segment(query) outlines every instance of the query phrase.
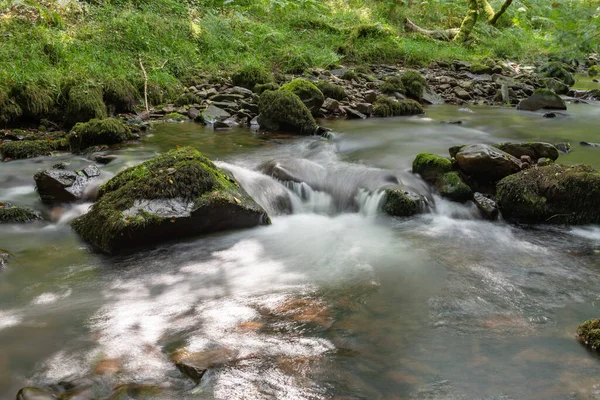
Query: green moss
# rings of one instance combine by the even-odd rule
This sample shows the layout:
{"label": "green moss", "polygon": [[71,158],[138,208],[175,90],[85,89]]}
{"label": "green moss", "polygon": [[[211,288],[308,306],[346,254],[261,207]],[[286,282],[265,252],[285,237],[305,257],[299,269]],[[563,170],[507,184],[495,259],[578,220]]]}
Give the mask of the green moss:
{"label": "green moss", "polygon": [[24,141],[20,141],[4,142],[0,148],[0,152],[4,159],[11,159],[15,160],[20,159],[34,158],[34,157],[50,155],[55,150],[59,147],[59,142],[50,140],[28,140]]}
{"label": "green moss", "polygon": [[592,77],[596,77],[600,75],[600,66],[596,65],[592,65],[588,70],[588,76]]}
{"label": "green moss", "polygon": [[406,91],[407,96],[419,101],[422,99],[423,93],[427,85],[425,79],[417,72],[412,70],[408,70],[402,75],[401,79]]}
{"label": "green moss", "polygon": [[600,222],[600,173],[591,167],[584,165],[567,166],[556,164],[543,167],[531,168],[509,176],[501,180],[497,185],[497,201],[500,209],[506,219],[525,222],[563,224],[594,224]]}
{"label": "green moss", "polygon": [[416,174],[420,174],[423,179],[432,183],[438,180],[443,175],[452,171],[452,163],[449,159],[428,153],[421,153],[417,155],[412,164],[412,172]]}
{"label": "green moss", "polygon": [[97,86],[86,85],[72,86],[68,92],[68,98],[66,110],[66,118],[67,126],[72,126],[79,122],[85,122],[95,118],[105,118],[107,115],[106,107],[103,101],[103,93],[101,88]]}
{"label": "green moss", "polygon": [[577,334],[579,338],[585,345],[589,347],[593,350],[600,351],[600,319],[592,319],[587,321],[586,321],[579,326],[577,330]]}
{"label": "green moss", "polygon": [[33,210],[25,207],[16,206],[10,203],[0,202],[0,224],[5,223],[26,223],[41,219],[40,214]]}
{"label": "green moss", "polygon": [[400,188],[394,189],[386,189],[386,198],[382,208],[385,213],[392,216],[396,216],[405,217],[414,215],[421,211],[422,203],[421,199],[407,191]]}
{"label": "green moss", "polygon": [[131,140],[133,136],[130,129],[122,120],[114,118],[108,118],[104,119],[93,119],[86,123],[79,123],[74,126],[68,136],[69,143],[71,147],[72,151],[80,151],[92,146],[103,145],[110,145],[123,142],[124,141]]}
{"label": "green moss", "polygon": [[469,200],[473,198],[473,193],[470,187],[465,184],[460,175],[457,172],[454,171],[448,172],[439,177],[436,185],[441,195],[451,200],[461,202]]}
{"label": "green moss", "polygon": [[260,114],[258,120],[261,127],[266,129],[275,131],[279,130],[295,132],[303,134],[314,134],[318,127],[310,111],[297,95],[291,92],[284,90],[266,91],[260,96],[259,105]]}
{"label": "green moss", "polygon": [[234,85],[243,87],[248,89],[252,89],[258,84],[264,84],[272,81],[273,79],[272,74],[267,70],[263,67],[256,65],[250,64],[241,68],[233,74],[231,78]]}
{"label": "green moss", "polygon": [[386,78],[384,82],[379,86],[380,91],[385,94],[392,95],[397,92],[400,93],[406,93],[406,90],[403,83],[401,78],[396,76],[391,76]]}
{"label": "green moss", "polygon": [[164,154],[121,172],[103,185],[99,191],[98,199],[89,213],[73,221],[72,226],[86,241],[93,243],[105,251],[111,251],[119,235],[125,232],[133,236],[135,232],[148,225],[163,222],[166,218],[145,212],[141,212],[129,215],[123,213],[134,206],[136,200],[176,199],[194,202],[195,208],[209,201],[228,201],[237,203],[246,199],[240,198],[239,185],[227,174],[218,168],[209,160],[196,150],[189,147],[184,147]]}
{"label": "green moss", "polygon": [[14,87],[12,91],[12,97],[22,110],[22,116],[32,118],[39,119],[48,114],[51,110],[54,104],[54,101],[49,90],[33,83],[26,83]]}
{"label": "green moss", "polygon": [[567,71],[567,66],[560,62],[550,62],[541,66],[539,69],[540,74],[544,77],[551,78],[555,78],[561,81],[566,85],[570,87],[575,84],[575,80],[571,72]]}
{"label": "green moss", "polygon": [[5,123],[17,120],[19,118],[22,116],[23,112],[22,108],[16,103],[15,99],[10,96],[8,91],[0,86],[0,122]]}
{"label": "green moss", "polygon": [[567,94],[569,91],[569,87],[561,81],[555,78],[546,78],[543,82],[547,89],[551,90],[557,94]]}
{"label": "green moss", "polygon": [[307,80],[301,78],[297,78],[288,83],[283,85],[279,90],[287,91],[293,93],[298,96],[311,112],[313,115],[317,115],[325,99],[323,93],[314,84]]}
{"label": "green moss", "polygon": [[256,84],[252,90],[254,91],[252,92],[259,94],[259,95],[268,90],[274,91],[279,89],[280,87],[277,83],[271,82],[267,82],[269,83],[261,84]]}
{"label": "green moss", "polygon": [[133,112],[139,101],[139,95],[136,88],[129,82],[123,79],[109,79],[103,86],[103,100],[113,113],[124,113]]}
{"label": "green moss", "polygon": [[199,104],[201,103],[201,99],[196,95],[192,93],[188,92],[183,94],[176,99],[174,103],[175,106],[180,107],[187,105],[194,104]]}
{"label": "green moss", "polygon": [[348,70],[346,70],[341,77],[342,79],[350,81],[358,81],[358,75],[354,70],[350,69]]}
{"label": "green moss", "polygon": [[489,74],[492,72],[492,68],[490,66],[483,63],[478,63],[476,62],[470,65],[470,72],[474,74]]}
{"label": "green moss", "polygon": [[598,100],[600,100],[600,89],[593,89],[588,92],[590,96]]}
{"label": "green moss", "polygon": [[337,100],[342,100],[348,97],[343,87],[337,85],[325,80],[320,80],[316,85],[326,98],[329,98]]}
{"label": "green moss", "polygon": [[382,117],[401,116],[419,115],[424,113],[422,106],[414,100],[409,100],[397,101],[386,96],[379,96],[374,104],[374,115]]}
{"label": "green moss", "polygon": [[179,113],[175,112],[167,114],[164,117],[165,120],[181,121],[185,121],[188,120],[188,117]]}
{"label": "green moss", "polygon": [[[148,99],[149,105],[156,105],[163,104],[175,101],[179,97],[183,90],[181,83],[174,79],[169,79],[162,76],[155,77],[149,77],[148,84]],[[140,93],[143,93],[143,84],[139,89]]]}

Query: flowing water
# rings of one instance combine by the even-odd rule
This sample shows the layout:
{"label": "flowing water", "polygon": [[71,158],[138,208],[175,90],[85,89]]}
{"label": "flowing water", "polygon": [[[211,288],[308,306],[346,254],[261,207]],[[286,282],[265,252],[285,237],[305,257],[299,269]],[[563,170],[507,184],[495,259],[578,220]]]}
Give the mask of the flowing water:
{"label": "flowing water", "polygon": [[[162,245],[128,256],[110,257],[92,253],[69,228],[68,221],[87,210],[87,203],[52,209],[42,207],[34,190],[32,174],[63,160],[73,169],[86,165],[84,157],[65,155],[0,164],[0,200],[25,204],[42,211],[51,222],[20,226],[0,226],[0,247],[14,254],[0,275],[0,399],[10,399],[25,385],[44,386],[91,376],[98,397],[116,383],[141,383],[161,386],[163,399],[600,399],[600,357],[586,350],[574,337],[579,322],[600,315],[600,227],[519,226],[481,220],[472,204],[455,204],[427,194],[435,205],[432,211],[413,218],[391,218],[378,214],[383,195],[376,189],[397,181],[426,193],[426,187],[408,172],[414,155],[423,151],[445,154],[451,145],[474,142],[526,141],[571,142],[574,152],[560,157],[561,163],[590,163],[600,168],[600,149],[580,146],[579,141],[600,142],[600,104],[577,104],[554,119],[504,108],[474,107],[470,113],[451,106],[429,107],[426,117],[321,122],[334,130],[330,138],[261,135],[243,129],[217,132],[193,123],[160,125],[139,142],[114,151],[119,158],[102,169],[104,180],[125,168],[176,146],[192,145],[230,171],[272,217],[272,226],[212,235]],[[208,371],[198,386],[181,374],[168,358],[179,347],[191,352],[219,349],[231,355],[231,361]],[[258,172],[258,167],[275,160],[306,183],[280,182]],[[117,373],[99,376],[106,365],[116,365]],[[462,125],[447,125],[443,120],[463,120]]]}

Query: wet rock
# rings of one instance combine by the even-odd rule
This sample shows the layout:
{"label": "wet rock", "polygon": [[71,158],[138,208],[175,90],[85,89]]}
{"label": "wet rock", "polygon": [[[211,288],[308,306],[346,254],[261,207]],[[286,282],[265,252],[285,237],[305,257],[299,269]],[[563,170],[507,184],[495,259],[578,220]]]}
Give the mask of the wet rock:
{"label": "wet rock", "polygon": [[245,96],[240,94],[230,94],[224,93],[226,94],[217,94],[211,97],[210,100],[214,102],[221,102],[234,103],[241,100],[245,98]]}
{"label": "wet rock", "polygon": [[463,180],[459,173],[453,171],[444,174],[437,179],[436,186],[440,193],[440,195],[453,201],[462,202],[470,200],[473,196],[473,193],[471,189]]}
{"label": "wet rock", "polygon": [[26,387],[21,389],[20,389],[16,396],[16,400],[55,400],[58,398],[53,394],[40,388],[30,387]]}
{"label": "wet rock", "polygon": [[373,104],[377,99],[377,94],[376,92],[372,90],[368,90],[363,93],[363,98],[369,103]]}
{"label": "wet rock", "polygon": [[560,98],[557,94],[550,90],[546,89],[537,89],[532,96],[527,99],[523,100],[518,104],[517,109],[527,111],[536,111],[542,109],[549,109],[566,110],[567,108],[564,100]]}
{"label": "wet rock", "polygon": [[[519,143],[507,142],[494,145],[497,148],[517,158],[521,158],[523,156],[529,156],[533,161],[543,157],[548,158],[554,161],[559,157],[559,152],[552,144],[543,142],[535,142]],[[530,165],[531,163],[529,159]]]}
{"label": "wet rock", "polygon": [[556,113],[544,113],[543,116],[543,118],[556,118]]}
{"label": "wet rock", "polygon": [[108,400],[128,400],[132,399],[137,400],[144,400],[148,399],[161,398],[156,396],[160,396],[163,391],[163,389],[157,386],[150,385],[130,384],[119,385],[119,386],[115,388]]}
{"label": "wet rock", "polygon": [[232,116],[230,113],[214,105],[209,105],[201,114],[197,116],[196,121],[201,122],[205,124],[214,124],[215,122],[224,120]]}
{"label": "wet rock", "polygon": [[240,186],[236,180],[192,148],[186,147],[171,151],[120,173],[103,185],[99,193],[99,198],[88,213],[74,220],[71,226],[84,240],[99,250],[109,253],[129,250],[139,246],[200,234],[226,230],[252,227],[271,223],[266,213]]}
{"label": "wet rock", "polygon": [[571,151],[571,147],[570,143],[562,142],[560,143],[555,143],[554,145],[555,147],[560,153],[567,154]]}
{"label": "wet rock", "polygon": [[578,339],[586,346],[593,350],[600,352],[600,319],[592,319],[583,323],[578,327],[577,332]]}
{"label": "wet rock", "polygon": [[553,164],[548,166],[533,168],[504,178],[497,185],[497,202],[500,210],[506,219],[516,221],[536,223],[577,224],[595,224],[600,222],[600,173],[591,167],[584,165],[568,166]]}
{"label": "wet rock", "polygon": [[7,250],[1,249],[0,250],[0,270],[6,266],[8,262],[8,260],[12,257],[12,253]]}
{"label": "wet rock", "polygon": [[386,194],[386,198],[383,204],[382,209],[385,213],[391,216],[406,217],[414,215],[421,212],[425,209],[425,199],[421,196],[403,187],[398,187],[394,188],[385,189]]}
{"label": "wet rock", "polygon": [[101,152],[97,152],[95,153],[91,153],[88,157],[89,160],[92,161],[105,165],[119,158],[115,155],[106,154]]}
{"label": "wet rock", "polygon": [[340,108],[345,112],[347,118],[350,119],[366,119],[367,115],[364,114],[357,110],[350,107],[341,106],[343,107]]}
{"label": "wet rock", "polygon": [[256,104],[252,102],[243,101],[239,103],[241,104],[242,109],[247,110],[251,113],[256,115],[259,113],[259,109],[258,104]]}
{"label": "wet rock", "polygon": [[524,164],[528,164],[528,166],[530,166],[534,164],[530,156],[526,155],[522,155],[520,158],[520,161]]}
{"label": "wet rock", "polygon": [[192,120],[195,120],[198,116],[200,114],[200,110],[194,107],[190,107],[187,113],[188,118]]}
{"label": "wet rock", "polygon": [[134,136],[129,126],[119,119],[113,118],[106,118],[104,119],[93,119],[85,123],[77,123],[71,130],[68,136],[68,140],[72,151],[78,152],[93,146],[106,145],[111,145],[121,143],[125,141],[134,139]]}
{"label": "wet rock", "polygon": [[356,105],[356,109],[361,113],[367,116],[368,116],[372,115],[373,111],[373,105],[368,103],[357,103]]}
{"label": "wet rock", "polygon": [[48,204],[66,203],[76,201],[84,198],[85,188],[91,183],[94,178],[100,176],[100,171],[95,165],[91,165],[79,171],[70,171],[62,169],[51,169],[38,172],[34,176],[38,193],[43,203]]}
{"label": "wet rock", "polygon": [[549,159],[545,158],[539,158],[537,161],[537,165],[540,167],[546,166],[550,164],[550,163]]}
{"label": "wet rock", "polygon": [[5,202],[0,202],[0,224],[27,223],[43,219],[39,213],[29,208],[25,207],[18,206],[11,203]]}
{"label": "wet rock", "polygon": [[422,99],[423,103],[435,105],[444,103],[444,101],[438,94],[434,92],[431,88],[427,87],[423,92]]}
{"label": "wet rock", "polygon": [[333,113],[339,111],[340,105],[338,101],[334,99],[330,98],[328,98],[324,101],[323,106],[323,108],[328,111]]}
{"label": "wet rock", "polygon": [[465,107],[458,109],[458,112],[469,113],[474,113],[474,111],[469,108]]}
{"label": "wet rock", "polygon": [[241,108],[240,107],[237,103],[224,101],[213,101],[212,105],[218,108],[226,110],[228,112],[233,112],[237,111]]}
{"label": "wet rock", "polygon": [[279,130],[308,135],[314,134],[319,129],[310,111],[297,95],[289,91],[283,90],[277,91],[265,91],[261,96],[259,102],[260,115],[258,117],[258,122],[262,129],[272,130],[275,131]]}
{"label": "wet rock", "polygon": [[445,120],[447,121],[442,121],[442,123],[453,125],[459,125],[463,123],[463,121],[461,120]]}
{"label": "wet rock", "polygon": [[471,100],[472,98],[470,94],[467,91],[460,87],[455,87],[453,91],[455,95],[459,98],[463,100]]}
{"label": "wet rock", "polygon": [[421,153],[417,155],[412,164],[412,172],[420,175],[426,181],[430,183],[434,183],[443,175],[452,171],[452,162],[446,158],[428,153]]}
{"label": "wet rock", "polygon": [[581,141],[580,144],[581,146],[588,147],[600,147],[600,144],[596,143],[589,142],[583,141]]}
{"label": "wet rock", "polygon": [[232,93],[241,95],[244,97],[252,97],[253,93],[252,90],[250,90],[240,86],[234,86],[231,91],[232,91]]}
{"label": "wet rock", "polygon": [[473,196],[474,202],[484,218],[488,220],[495,220],[498,218],[499,212],[497,205],[495,201],[479,192],[475,192]]}
{"label": "wet rock", "polygon": [[510,154],[485,144],[473,144],[464,147],[455,155],[459,169],[468,176],[472,177],[479,182],[484,183],[488,183],[495,182],[509,175],[521,171],[521,162]]}
{"label": "wet rock", "polygon": [[171,358],[177,368],[185,375],[192,379],[196,384],[200,383],[201,379],[208,369],[226,364],[234,360],[237,354],[236,352],[225,348],[218,349],[210,350],[200,352],[190,353],[184,350],[179,350],[174,353]]}

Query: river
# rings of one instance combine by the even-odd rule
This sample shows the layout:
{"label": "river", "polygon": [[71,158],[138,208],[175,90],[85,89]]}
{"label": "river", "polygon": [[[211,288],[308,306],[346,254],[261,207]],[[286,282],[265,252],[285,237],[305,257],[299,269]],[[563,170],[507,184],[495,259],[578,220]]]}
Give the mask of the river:
{"label": "river", "polygon": [[[357,181],[391,175],[406,179],[414,156],[421,151],[445,155],[451,145],[478,142],[526,141],[571,142],[573,152],[559,157],[559,163],[588,163],[600,168],[600,148],[582,147],[579,141],[600,142],[600,104],[573,104],[566,115],[551,119],[513,109],[471,106],[469,113],[452,106],[430,106],[425,117],[320,122],[333,130],[330,138],[265,135],[243,129],[216,132],[195,123],[161,124],[138,142],[114,151],[119,158],[102,169],[104,180],[123,169],[174,147],[191,145],[233,172],[245,188],[273,213],[278,210],[270,202],[270,189],[281,190],[278,183],[252,171],[268,160],[304,159],[335,173],[325,184],[335,186],[334,195],[303,188],[285,188],[295,195],[292,215],[273,215],[271,226],[212,235],[162,245],[127,256],[108,257],[91,252],[70,229],[67,221],[85,210],[87,203],[54,210],[43,208],[34,189],[33,173],[63,160],[71,169],[90,163],[80,156],[64,155],[5,163],[0,166],[0,200],[28,205],[42,211],[51,222],[0,226],[0,247],[14,254],[0,275],[0,399],[11,399],[23,385],[43,386],[90,376],[97,394],[117,383],[141,383],[160,386],[163,391],[157,398],[262,399],[600,399],[600,357],[586,350],[574,337],[578,323],[600,315],[600,227],[521,226],[480,220],[474,207],[436,199],[436,211],[407,219],[386,217],[377,213],[377,199],[359,196],[359,209],[340,206],[339,198],[346,188],[356,189]],[[218,348],[235,355],[230,362],[208,371],[197,388],[169,362],[169,353],[182,346],[192,353]],[[118,374],[97,375],[103,360],[116,360]],[[460,125],[441,123],[462,120]]]}

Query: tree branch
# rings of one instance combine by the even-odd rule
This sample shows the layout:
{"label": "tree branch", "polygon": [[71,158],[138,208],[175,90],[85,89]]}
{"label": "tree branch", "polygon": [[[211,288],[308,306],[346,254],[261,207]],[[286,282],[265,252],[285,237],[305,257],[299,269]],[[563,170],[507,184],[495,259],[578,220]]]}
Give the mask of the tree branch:
{"label": "tree branch", "polygon": [[142,62],[141,55],[139,58],[139,64],[142,70],[144,77],[144,101],[147,114],[148,112],[149,114],[149,109],[147,92],[148,78],[146,71]]}
{"label": "tree branch", "polygon": [[504,13],[512,3],[513,0],[506,0],[504,4],[501,7],[499,11],[495,13],[491,19],[489,19],[489,23],[494,26],[498,20]]}
{"label": "tree branch", "polygon": [[459,29],[455,28],[454,29],[438,30],[430,30],[424,29],[420,27],[415,24],[409,19],[405,17],[405,28],[407,31],[414,32],[440,40],[444,40],[448,41],[453,39],[458,33]]}

